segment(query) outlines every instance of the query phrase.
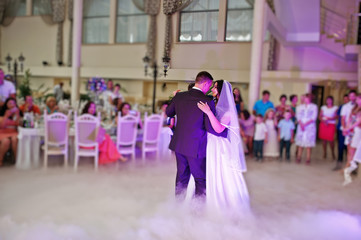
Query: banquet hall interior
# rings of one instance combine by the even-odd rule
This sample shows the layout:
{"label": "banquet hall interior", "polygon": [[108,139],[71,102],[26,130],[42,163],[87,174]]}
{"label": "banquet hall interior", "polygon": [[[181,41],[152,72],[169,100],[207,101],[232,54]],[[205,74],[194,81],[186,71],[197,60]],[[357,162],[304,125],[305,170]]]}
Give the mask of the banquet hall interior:
{"label": "banquet hall interior", "polygon": [[[11,163],[0,165],[0,240],[17,239],[249,239],[361,239],[361,171],[352,175],[353,182],[344,186],[344,174],[342,170],[332,171],[337,163],[329,148],[325,158],[321,139],[312,150],[311,164],[296,163],[296,145],[291,145],[291,161],[282,161],[277,157],[267,157],[261,162],[255,160],[250,153],[246,154],[247,171],[243,173],[249,193],[251,210],[230,215],[206,211],[197,203],[178,203],[174,196],[176,165],[175,155],[167,148],[173,132],[168,128],[160,130],[156,151],[143,154],[144,147],[138,133],[145,134],[146,119],[155,113],[160,114],[163,103],[170,100],[176,90],[186,91],[199,71],[208,71],[215,80],[224,79],[240,90],[244,109],[252,113],[254,104],[261,98],[264,90],[270,91],[270,101],[279,106],[281,94],[289,96],[310,93],[319,110],[328,96],[332,96],[334,104],[339,107],[350,90],[361,91],[361,0],[0,0],[0,64],[6,79],[15,86],[17,106],[25,104],[26,90],[30,91],[33,101],[42,110],[32,126],[19,126],[17,153],[5,155]],[[95,103],[100,122],[116,144],[118,112],[108,111],[102,98],[108,81],[119,85],[121,101],[127,103],[143,124],[143,131],[138,131],[135,158],[125,154],[126,160],[96,165],[93,157],[81,157],[75,162],[74,121],[89,100]],[[62,156],[45,156],[44,145],[46,141],[38,129],[44,127],[46,100],[61,83],[63,98],[56,104],[71,119],[66,164]],[[341,164],[346,164],[346,150]],[[335,146],[337,156],[337,136]]]}

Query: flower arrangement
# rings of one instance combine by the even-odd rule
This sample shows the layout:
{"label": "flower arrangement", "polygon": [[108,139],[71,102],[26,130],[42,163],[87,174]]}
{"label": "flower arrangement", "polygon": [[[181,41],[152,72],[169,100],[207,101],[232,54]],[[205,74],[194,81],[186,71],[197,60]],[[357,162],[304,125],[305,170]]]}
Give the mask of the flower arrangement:
{"label": "flower arrangement", "polygon": [[102,78],[97,77],[93,77],[89,79],[87,83],[87,90],[96,94],[99,94],[106,90],[107,87],[104,79]]}
{"label": "flower arrangement", "polygon": [[24,74],[24,79],[18,87],[18,92],[19,97],[23,98],[28,95],[31,95],[32,93],[32,91],[30,87],[30,78],[31,76],[30,69],[27,69]]}

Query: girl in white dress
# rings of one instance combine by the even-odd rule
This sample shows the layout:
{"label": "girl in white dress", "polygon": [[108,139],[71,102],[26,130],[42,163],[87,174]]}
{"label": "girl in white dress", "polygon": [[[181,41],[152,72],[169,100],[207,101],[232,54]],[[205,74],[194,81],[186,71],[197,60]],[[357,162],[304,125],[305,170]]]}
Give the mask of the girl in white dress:
{"label": "girl in white dress", "polygon": [[268,141],[264,144],[263,153],[264,157],[279,157],[280,154],[279,151],[278,133],[276,127],[278,123],[277,122],[275,115],[275,110],[273,109],[268,109],[265,114],[265,124],[267,128]]}
{"label": "girl in white dress", "polygon": [[229,82],[222,80],[217,80],[212,89],[213,96],[217,99],[216,107],[217,117],[213,114],[208,105],[201,102],[198,103],[198,107],[207,114],[214,130],[219,133],[223,131],[227,128],[227,138],[219,137],[208,133],[207,138],[207,147],[206,186],[206,194],[207,206],[210,206],[213,211],[215,209],[224,210],[228,209],[233,211],[249,209],[249,196],[246,184],[242,172],[246,172],[246,166],[242,143],[240,136],[239,124],[235,105],[232,93],[232,87]]}

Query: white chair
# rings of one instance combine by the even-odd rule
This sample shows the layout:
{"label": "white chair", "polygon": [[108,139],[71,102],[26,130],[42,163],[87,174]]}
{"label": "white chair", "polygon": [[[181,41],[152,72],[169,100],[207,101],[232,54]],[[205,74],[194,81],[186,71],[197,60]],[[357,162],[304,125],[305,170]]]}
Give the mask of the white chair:
{"label": "white chair", "polygon": [[122,117],[120,112],[118,112],[117,129],[117,136],[116,145],[119,152],[119,153],[124,154],[130,154],[131,158],[135,158],[135,154],[136,140],[137,135],[138,117],[131,115],[129,115]]}
{"label": "white chair", "polygon": [[68,166],[68,150],[69,128],[69,117],[61,113],[55,113],[48,115],[46,110],[44,110],[45,135],[44,140],[44,144],[43,148],[44,150],[44,168],[47,168],[48,160],[48,155],[64,155],[64,166]]}
{"label": "white chair", "polygon": [[156,157],[159,158],[159,143],[161,131],[163,123],[163,116],[159,114],[153,114],[148,117],[146,112],[145,114],[144,119],[144,124],[143,128],[144,128],[142,143],[142,159],[145,160],[146,152],[156,152]]}
{"label": "white chair", "polygon": [[94,162],[95,170],[99,169],[98,168],[98,159],[99,149],[97,139],[98,132],[100,125],[100,112],[97,117],[88,114],[84,114],[79,116],[78,117],[76,111],[74,114],[75,136],[75,153],[74,166],[74,170],[77,170],[78,165],[79,157],[83,156],[88,157],[94,157]]}

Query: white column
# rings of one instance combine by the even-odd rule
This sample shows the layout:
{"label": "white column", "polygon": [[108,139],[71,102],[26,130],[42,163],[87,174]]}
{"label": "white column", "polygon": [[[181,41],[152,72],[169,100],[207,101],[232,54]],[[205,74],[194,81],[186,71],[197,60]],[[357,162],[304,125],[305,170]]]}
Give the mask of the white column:
{"label": "white column", "polygon": [[71,91],[71,100],[73,108],[77,108],[76,103],[79,99],[79,87],[80,77],[81,55],[82,32],[83,5],[83,0],[77,0],[73,2],[73,30],[72,59],[72,68]]}
{"label": "white column", "polygon": [[26,0],[26,16],[32,16],[32,11],[33,5],[32,0]]}
{"label": "white column", "polygon": [[251,54],[251,62],[250,77],[249,94],[248,105],[248,109],[252,110],[255,103],[259,97],[260,81],[261,81],[262,65],[263,42],[264,36],[264,14],[265,4],[266,4],[265,0],[255,0],[254,8],[253,27],[252,45]]}
{"label": "white column", "polygon": [[114,44],[115,42],[116,33],[117,15],[117,0],[111,0],[110,3],[110,9],[109,26],[109,38],[108,43],[110,44]]}
{"label": "white column", "polygon": [[225,30],[227,15],[227,1],[220,1],[219,6],[218,26],[217,42],[224,42],[225,40]]}

